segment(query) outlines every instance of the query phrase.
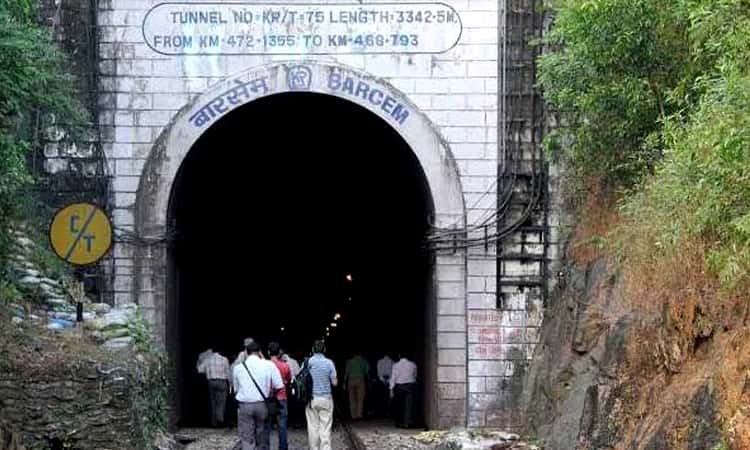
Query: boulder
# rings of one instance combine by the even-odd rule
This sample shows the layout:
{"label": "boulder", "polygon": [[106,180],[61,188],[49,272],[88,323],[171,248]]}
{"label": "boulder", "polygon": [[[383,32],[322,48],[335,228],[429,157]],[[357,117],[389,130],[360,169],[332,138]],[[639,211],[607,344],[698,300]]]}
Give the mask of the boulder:
{"label": "boulder", "polygon": [[61,319],[51,318],[48,323],[46,328],[56,330],[65,329],[69,329],[74,328],[75,322],[65,320]]}
{"label": "boulder", "polygon": [[121,349],[129,347],[132,342],[133,338],[129,336],[119,337],[107,340],[103,345],[103,347],[113,350]]}
{"label": "boulder", "polygon": [[35,286],[40,284],[41,279],[35,276],[29,275],[27,271],[25,276],[24,276],[19,280],[19,284],[24,285],[31,285]]}
{"label": "boulder", "polygon": [[133,312],[124,310],[115,309],[106,314],[104,314],[101,318],[103,322],[103,325],[101,329],[105,329],[121,327],[125,326],[129,323],[133,316]]}
{"label": "boulder", "polygon": [[108,341],[115,338],[124,337],[129,335],[129,329],[126,327],[122,327],[118,328],[112,328],[101,332],[100,334],[101,340]]}
{"label": "boulder", "polygon": [[93,303],[89,305],[87,305],[90,310],[97,314],[102,315],[106,314],[106,313],[110,312],[111,308],[109,304],[103,303]]}

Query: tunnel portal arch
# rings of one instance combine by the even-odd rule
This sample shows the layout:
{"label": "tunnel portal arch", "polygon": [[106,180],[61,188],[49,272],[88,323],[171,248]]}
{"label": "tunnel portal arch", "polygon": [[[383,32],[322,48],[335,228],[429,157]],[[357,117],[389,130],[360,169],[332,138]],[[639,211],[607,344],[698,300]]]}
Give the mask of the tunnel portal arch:
{"label": "tunnel portal arch", "polygon": [[[173,186],[183,162],[192,148],[210,126],[236,109],[260,98],[288,92],[307,92],[335,96],[352,102],[368,110],[390,125],[403,139],[413,152],[424,174],[434,209],[433,224],[438,227],[461,226],[465,223],[465,208],[459,176],[455,161],[446,142],[428,118],[402,93],[386,82],[361,71],[332,63],[297,61],[264,66],[247,70],[229,77],[206,91],[178,113],[155,142],[142,173],[135,203],[135,223],[137,235],[148,244],[136,247],[134,277],[137,299],[142,308],[152,311],[151,318],[161,341],[168,344],[168,318],[175,313],[169,299],[174,293],[170,292],[169,253],[163,237],[171,235],[170,202]],[[426,418],[430,426],[438,426],[437,415],[441,403],[439,347],[437,340],[439,308],[437,299],[446,293],[466,293],[465,276],[456,281],[455,266],[466,267],[465,255],[458,253],[443,260],[439,257],[434,265],[431,307],[434,320],[428,332],[433,336],[432,363],[424,370],[425,383],[430,386],[431,415]],[[454,393],[448,398],[455,399],[456,387],[466,392],[465,382],[462,388],[454,382],[446,385],[446,390]],[[290,113],[290,121],[305,120]],[[451,373],[457,369],[453,361]]]}

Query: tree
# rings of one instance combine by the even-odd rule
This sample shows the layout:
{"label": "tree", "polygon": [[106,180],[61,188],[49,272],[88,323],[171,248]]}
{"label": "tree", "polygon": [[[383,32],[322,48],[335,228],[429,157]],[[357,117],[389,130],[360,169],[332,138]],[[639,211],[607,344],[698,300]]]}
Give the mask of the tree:
{"label": "tree", "polygon": [[67,123],[80,125],[86,122],[86,111],[76,96],[73,76],[67,72],[67,58],[53,40],[51,30],[38,23],[36,2],[29,0],[2,0],[0,4],[0,255],[4,247],[9,219],[18,213],[24,189],[33,181],[26,167],[26,156],[32,146],[40,112],[63,119]]}

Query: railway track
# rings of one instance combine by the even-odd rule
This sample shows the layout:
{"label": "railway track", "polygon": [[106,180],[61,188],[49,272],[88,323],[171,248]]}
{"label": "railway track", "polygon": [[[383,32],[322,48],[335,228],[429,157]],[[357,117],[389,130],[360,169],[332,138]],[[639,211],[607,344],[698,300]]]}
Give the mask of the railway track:
{"label": "railway track", "polygon": [[344,414],[342,414],[340,409],[337,405],[335,408],[335,413],[339,426],[339,430],[343,435],[346,444],[350,450],[366,450],[368,449],[356,433]]}

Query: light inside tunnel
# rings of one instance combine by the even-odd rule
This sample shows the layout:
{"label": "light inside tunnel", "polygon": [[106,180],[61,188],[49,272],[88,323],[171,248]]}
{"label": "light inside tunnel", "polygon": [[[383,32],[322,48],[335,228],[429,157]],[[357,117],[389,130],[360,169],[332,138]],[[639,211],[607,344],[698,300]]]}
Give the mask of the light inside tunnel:
{"label": "light inside tunnel", "polygon": [[240,352],[244,337],[253,337],[265,347],[273,339],[299,361],[308,354],[313,340],[325,336],[329,354],[343,378],[345,360],[357,350],[369,359],[374,372],[376,361],[386,353],[410,355],[422,369],[434,362],[429,324],[433,319],[432,284],[433,256],[422,244],[432,213],[432,202],[423,171],[408,145],[390,125],[366,109],[336,97],[307,93],[292,93],[269,96],[251,103],[229,114],[206,132],[188,153],[173,187],[169,217],[178,234],[170,250],[171,262],[167,343],[175,365],[175,414],[179,425],[204,425],[208,419],[208,395],[195,367],[198,354],[209,347],[231,360]]}

